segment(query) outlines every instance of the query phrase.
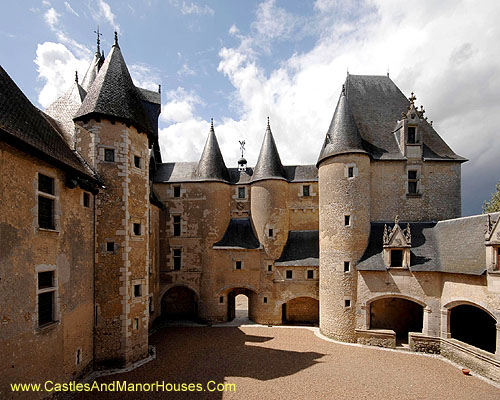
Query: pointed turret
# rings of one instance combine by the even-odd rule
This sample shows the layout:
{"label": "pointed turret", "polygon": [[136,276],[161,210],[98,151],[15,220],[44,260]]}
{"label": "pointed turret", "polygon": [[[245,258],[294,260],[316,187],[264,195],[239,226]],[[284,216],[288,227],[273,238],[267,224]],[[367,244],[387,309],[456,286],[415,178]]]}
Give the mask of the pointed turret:
{"label": "pointed turret", "polygon": [[58,124],[62,131],[68,144],[73,148],[74,142],[74,125],[73,118],[81,106],[83,101],[86,96],[86,92],[78,82],[78,78],[76,74],[75,81],[66,92],[51,104],[45,111],[51,117],[58,122]]}
{"label": "pointed turret", "polygon": [[348,153],[367,153],[363,147],[362,140],[355,122],[347,100],[345,89],[345,85],[343,85],[342,91],[321,151],[318,159],[317,166],[325,159],[331,156]]}
{"label": "pointed turret", "polygon": [[286,180],[285,173],[271,130],[269,120],[268,116],[267,127],[257,162],[253,172],[252,181],[268,179],[281,179]]}
{"label": "pointed turret", "polygon": [[96,52],[90,65],[85,75],[81,85],[84,90],[87,91],[89,90],[97,75],[105,60],[103,51],[101,54],[100,45],[100,36],[102,35],[99,31],[99,25],[97,31],[93,31],[97,34],[97,43]]}
{"label": "pointed turret", "polygon": [[211,122],[211,126],[206,143],[197,167],[194,173],[197,179],[209,181],[222,181],[229,182],[229,174],[227,169],[216,138],[212,118]]}
{"label": "pointed turret", "polygon": [[83,120],[95,117],[106,117],[112,120],[116,120],[133,125],[138,131],[150,134],[152,130],[138,90],[134,85],[118,44],[116,34],[115,37],[115,43],[112,48],[93,83],[90,88],[80,108],[75,116],[74,120]]}

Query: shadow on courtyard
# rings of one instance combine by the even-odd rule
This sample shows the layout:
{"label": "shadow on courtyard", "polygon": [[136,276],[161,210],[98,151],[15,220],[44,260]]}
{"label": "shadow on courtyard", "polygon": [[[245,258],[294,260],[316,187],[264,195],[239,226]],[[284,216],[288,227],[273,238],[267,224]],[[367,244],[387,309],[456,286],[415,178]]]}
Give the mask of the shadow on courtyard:
{"label": "shadow on courtyard", "polygon": [[[274,349],[270,343],[273,337],[247,335],[237,327],[199,328],[170,327],[161,329],[150,337],[150,343],[156,347],[157,358],[144,366],[128,373],[114,375],[101,378],[97,382],[110,382],[117,380],[138,383],[161,381],[173,383],[201,383],[204,389],[209,381],[224,383],[226,376],[247,377],[264,381],[292,375],[317,363],[324,354],[312,352],[299,352]],[[79,394],[78,399],[91,398],[116,399],[131,398],[208,399],[222,399],[223,392],[177,392],[119,393],[115,392],[101,393],[92,392]]]}

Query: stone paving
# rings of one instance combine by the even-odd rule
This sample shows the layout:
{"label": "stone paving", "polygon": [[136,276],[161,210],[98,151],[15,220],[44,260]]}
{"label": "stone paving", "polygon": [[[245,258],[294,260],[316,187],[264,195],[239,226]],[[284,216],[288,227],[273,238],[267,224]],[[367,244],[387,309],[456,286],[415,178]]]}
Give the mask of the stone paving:
{"label": "stone paving", "polygon": [[[130,372],[99,378],[97,383],[109,383],[116,380],[138,383],[151,383],[158,381],[180,384],[199,383],[202,392],[116,392],[80,394],[77,398],[128,399],[157,398],[180,399],[395,399],[453,399],[500,399],[500,389],[474,376],[466,376],[456,367],[438,358],[403,352],[389,351],[373,348],[341,344],[319,338],[317,328],[285,327],[266,327],[258,325],[222,326],[208,327],[168,327],[161,329],[151,336],[150,343],[156,346],[157,358],[149,363]],[[209,392],[206,385],[210,382],[235,384],[236,392]]]}

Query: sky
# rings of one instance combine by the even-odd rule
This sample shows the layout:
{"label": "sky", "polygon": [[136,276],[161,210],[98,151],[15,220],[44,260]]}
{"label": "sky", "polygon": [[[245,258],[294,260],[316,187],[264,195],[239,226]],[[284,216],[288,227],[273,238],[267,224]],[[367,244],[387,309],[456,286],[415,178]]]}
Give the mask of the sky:
{"label": "sky", "polygon": [[113,42],[113,31],[118,31],[120,47],[136,85],[155,90],[162,86],[162,113],[159,120],[162,161],[198,161],[213,117],[217,137],[227,166],[234,167],[240,155],[238,140],[246,140],[245,156],[250,166],[255,164],[263,137],[268,115],[283,165],[315,164],[347,73],[365,75],[387,75],[408,97],[413,91],[437,131],[456,153],[469,159],[462,167],[462,206],[464,215],[480,214],[483,201],[489,199],[500,176],[500,141],[496,138],[500,108],[500,5],[497,0],[466,1],[452,0],[405,2],[394,0],[318,0],[314,1],[288,0],[243,1],[221,0],[126,0],[3,1],[2,8],[4,15],[0,29],[0,63],[32,102],[43,110],[70,86],[77,71],[82,80],[95,51],[97,25],[102,33],[101,48],[108,54]]}

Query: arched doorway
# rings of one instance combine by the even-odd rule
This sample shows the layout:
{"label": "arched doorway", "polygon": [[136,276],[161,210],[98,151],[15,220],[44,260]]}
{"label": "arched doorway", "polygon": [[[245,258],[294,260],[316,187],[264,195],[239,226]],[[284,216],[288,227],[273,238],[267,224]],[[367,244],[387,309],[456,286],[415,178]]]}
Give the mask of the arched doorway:
{"label": "arched doorway", "polygon": [[422,332],[423,326],[423,306],[413,301],[407,299],[396,297],[390,297],[377,300],[370,303],[370,329],[389,329],[395,331],[398,343],[408,343],[408,332]]}
{"label": "arched doorway", "polygon": [[299,297],[282,304],[282,324],[318,324],[319,320],[319,301],[310,297]]}
{"label": "arched doorway", "polygon": [[245,288],[233,288],[228,291],[227,296],[227,321],[237,321],[244,322],[248,320],[252,320],[252,303],[255,299],[256,293],[249,289]]}
{"label": "arched doorway", "polygon": [[491,353],[495,353],[496,347],[496,321],[489,313],[478,307],[468,304],[462,304],[452,308],[450,312],[450,329],[451,337]]}
{"label": "arched doorway", "polygon": [[191,320],[196,320],[197,316],[197,296],[194,291],[184,286],[174,286],[168,290],[163,296],[161,302],[162,314],[162,318],[166,320],[182,320],[186,319]]}

